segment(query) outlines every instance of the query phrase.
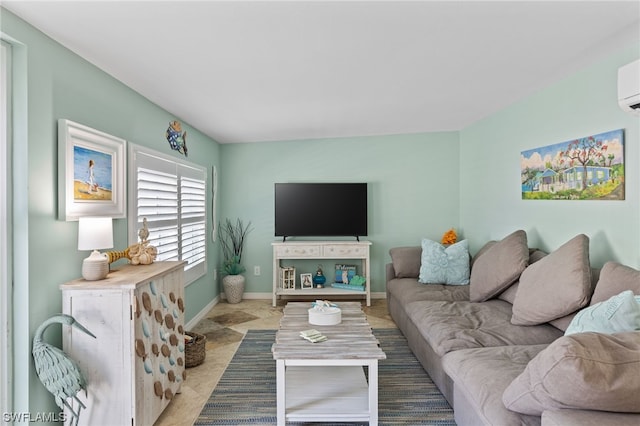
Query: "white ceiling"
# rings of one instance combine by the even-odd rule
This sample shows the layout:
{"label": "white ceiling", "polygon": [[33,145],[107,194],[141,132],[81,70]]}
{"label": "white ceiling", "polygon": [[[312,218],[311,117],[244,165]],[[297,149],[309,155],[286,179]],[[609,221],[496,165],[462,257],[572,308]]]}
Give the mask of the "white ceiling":
{"label": "white ceiling", "polygon": [[221,143],[289,140],[459,130],[558,80],[628,43],[640,40],[640,1],[465,1],[312,1],[227,1],[125,1],[43,2],[2,0],[3,6],[172,114]]}

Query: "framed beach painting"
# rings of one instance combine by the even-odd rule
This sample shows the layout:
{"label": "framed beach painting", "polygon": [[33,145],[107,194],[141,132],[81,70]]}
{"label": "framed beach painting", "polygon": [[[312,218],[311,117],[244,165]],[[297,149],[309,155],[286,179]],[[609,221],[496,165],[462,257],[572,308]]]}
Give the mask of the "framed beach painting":
{"label": "framed beach painting", "polygon": [[624,129],[618,129],[521,152],[520,160],[522,200],[625,200]]}
{"label": "framed beach painting", "polygon": [[126,152],[125,147],[126,141],[83,125],[64,119],[59,119],[58,125],[58,215],[60,220],[73,221],[82,216],[108,216],[114,218],[124,218],[126,210],[125,159]]}

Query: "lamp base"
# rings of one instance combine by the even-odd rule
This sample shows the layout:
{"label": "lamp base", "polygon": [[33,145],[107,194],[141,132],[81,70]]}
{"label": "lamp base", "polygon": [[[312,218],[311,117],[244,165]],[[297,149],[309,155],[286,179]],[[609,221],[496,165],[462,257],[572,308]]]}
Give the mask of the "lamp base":
{"label": "lamp base", "polygon": [[109,266],[108,259],[106,254],[102,254],[95,250],[91,254],[91,255],[83,260],[82,271],[82,275],[84,279],[89,281],[100,280],[104,279],[108,274],[109,270]]}

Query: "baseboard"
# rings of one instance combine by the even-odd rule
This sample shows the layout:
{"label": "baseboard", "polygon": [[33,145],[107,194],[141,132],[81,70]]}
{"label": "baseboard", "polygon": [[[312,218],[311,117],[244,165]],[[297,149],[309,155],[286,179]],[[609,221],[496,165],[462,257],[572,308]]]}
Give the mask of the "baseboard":
{"label": "baseboard", "polygon": [[209,312],[210,312],[212,308],[220,302],[220,295],[215,298],[209,303],[195,316],[187,323],[185,325],[185,330],[189,330],[196,326],[200,320],[204,319]]}
{"label": "baseboard", "polygon": [[[272,299],[273,296],[272,293],[248,292],[244,292],[243,299],[263,300],[267,300]],[[386,299],[386,292],[371,292],[371,299]],[[226,300],[226,298],[223,291],[219,296],[221,300]]]}
{"label": "baseboard", "polygon": [[[243,299],[249,299],[260,300],[264,299],[268,300],[272,299],[272,293],[249,292],[244,292],[243,295]],[[226,297],[223,292],[222,294],[221,292],[221,297],[226,300]]]}
{"label": "baseboard", "polygon": [[[185,325],[186,330],[189,330],[197,325],[200,320],[204,319],[211,309],[221,301],[226,299],[224,292],[215,298],[208,304]],[[272,293],[250,292],[245,292],[243,295],[243,299],[262,300],[272,300]],[[386,292],[371,292],[371,299],[386,299]]]}

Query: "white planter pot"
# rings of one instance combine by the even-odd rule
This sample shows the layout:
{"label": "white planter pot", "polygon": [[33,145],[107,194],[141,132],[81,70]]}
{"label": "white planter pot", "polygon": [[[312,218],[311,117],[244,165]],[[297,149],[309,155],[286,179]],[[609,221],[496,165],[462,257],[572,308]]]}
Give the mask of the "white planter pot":
{"label": "white planter pot", "polygon": [[222,279],[224,292],[228,303],[237,303],[241,302],[244,290],[245,282],[245,277],[242,275],[227,275]]}

